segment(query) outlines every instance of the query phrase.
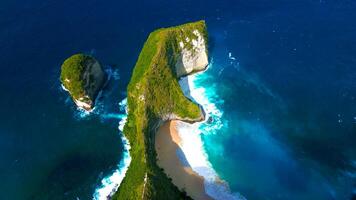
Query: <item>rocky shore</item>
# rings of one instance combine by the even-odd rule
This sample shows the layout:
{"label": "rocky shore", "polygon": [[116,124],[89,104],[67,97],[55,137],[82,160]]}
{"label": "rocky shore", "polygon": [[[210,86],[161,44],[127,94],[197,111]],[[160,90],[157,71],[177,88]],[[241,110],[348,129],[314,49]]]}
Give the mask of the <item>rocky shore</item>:
{"label": "rocky shore", "polygon": [[92,111],[94,107],[96,98],[106,82],[107,76],[104,71],[100,64],[96,59],[91,56],[86,55],[82,54],[75,54],[64,61],[61,70],[61,81],[64,88],[68,91],[72,98],[74,102],[78,107],[87,111]]}

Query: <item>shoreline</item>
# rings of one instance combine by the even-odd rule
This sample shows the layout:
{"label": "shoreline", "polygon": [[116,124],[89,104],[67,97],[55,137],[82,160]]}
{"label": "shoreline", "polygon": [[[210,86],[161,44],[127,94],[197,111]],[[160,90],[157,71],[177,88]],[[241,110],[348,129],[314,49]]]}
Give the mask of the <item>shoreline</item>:
{"label": "shoreline", "polygon": [[107,69],[104,69],[105,82],[103,84],[99,89],[94,96],[95,96],[93,103],[93,107],[92,107],[88,104],[77,99],[73,98],[69,91],[64,85],[65,84],[61,83],[61,88],[65,91],[69,93],[69,95],[73,101],[76,106],[77,110],[85,112],[86,114],[90,114],[91,113],[95,110],[97,101],[102,97],[102,94],[111,79],[112,73],[113,73],[111,68]]}
{"label": "shoreline", "polygon": [[124,109],[126,114],[121,114],[118,129],[121,135],[121,139],[123,143],[124,147],[123,153],[123,157],[119,162],[117,165],[117,169],[115,169],[115,171],[101,179],[100,186],[97,187],[93,195],[93,200],[105,200],[109,199],[114,195],[121,183],[125,176],[129,166],[131,162],[130,150],[131,148],[129,141],[125,136],[123,133],[123,129],[127,121],[127,98],[124,98],[119,104],[121,112]]}
{"label": "shoreline", "polygon": [[163,168],[168,177],[172,178],[173,184],[177,186],[181,191],[185,191],[188,195],[194,199],[199,200],[209,200],[213,199],[206,193],[204,183],[205,179],[193,170],[186,159],[184,153],[181,148],[182,139],[179,135],[177,130],[178,120],[172,120],[166,122],[160,126],[156,134],[155,143],[155,147],[157,154],[157,164]]}
{"label": "shoreline", "polygon": [[[185,190],[189,196],[191,196],[195,199],[205,199],[192,196],[198,194],[203,195],[208,199],[245,200],[243,196],[238,193],[231,193],[228,183],[221,179],[212,167],[207,157],[200,134],[202,134],[200,127],[207,122],[209,123],[205,124],[210,128],[209,132],[218,130],[223,126],[223,122],[220,120],[222,113],[210,99],[208,90],[200,86],[195,84],[195,81],[200,74],[202,74],[209,69],[209,64],[205,69],[188,76],[181,77],[179,81],[182,90],[186,97],[200,106],[204,116],[204,119],[192,123],[192,122],[177,119],[171,120],[174,122],[174,126],[168,126],[168,129],[166,128],[167,137],[173,133],[170,140],[168,138],[165,145],[166,145],[179,150],[178,154],[174,151],[171,150],[163,153],[169,155],[166,162],[171,162],[171,165],[163,165],[159,159],[162,159],[159,154],[157,164],[165,169],[165,173],[169,175],[172,179],[173,184],[182,190],[182,185],[189,183],[189,181],[175,183],[189,173],[182,171],[178,172],[179,169],[183,168],[182,163],[188,166],[192,173],[189,175],[192,177],[198,177],[202,181],[194,186],[190,186],[189,191]],[[159,137],[160,132],[157,132],[156,137]],[[179,141],[172,141],[178,137]],[[157,155],[159,150],[156,148]],[[178,168],[176,163],[178,159]],[[172,158],[172,162],[168,160]],[[172,142],[174,142],[173,147],[172,147]],[[168,172],[173,170],[173,173]],[[210,119],[213,123],[209,122]]]}

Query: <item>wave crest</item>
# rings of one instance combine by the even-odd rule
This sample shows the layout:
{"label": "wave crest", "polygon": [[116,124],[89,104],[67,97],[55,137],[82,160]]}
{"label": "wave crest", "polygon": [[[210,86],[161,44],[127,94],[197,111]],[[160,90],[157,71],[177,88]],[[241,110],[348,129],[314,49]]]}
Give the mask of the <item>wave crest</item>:
{"label": "wave crest", "polygon": [[131,160],[130,153],[129,155],[130,146],[129,142],[122,132],[125,124],[127,120],[127,99],[125,98],[119,103],[120,109],[122,112],[124,110],[126,114],[117,114],[116,117],[118,117],[122,120],[120,120],[118,129],[120,130],[121,138],[122,142],[124,145],[123,158],[119,163],[117,169],[111,174],[103,178],[101,182],[101,186],[96,189],[94,194],[93,197],[94,200],[106,200],[108,199],[116,192],[122,181],[130,164]]}
{"label": "wave crest", "polygon": [[[230,200],[244,200],[245,198],[238,193],[231,193],[228,184],[222,180],[221,180],[209,161],[208,156],[205,150],[203,141],[201,137],[202,134],[216,134],[223,126],[227,126],[227,122],[222,121],[223,111],[218,108],[218,105],[224,103],[217,94],[216,86],[209,81],[209,75],[206,73],[198,73],[182,78],[179,82],[185,95],[202,106],[206,114],[205,121],[199,123],[191,124],[183,122],[178,122],[177,127],[177,131],[181,139],[181,148],[185,155],[186,159],[193,170],[198,174],[204,178],[204,184],[206,193],[213,198],[219,200],[219,199]],[[211,63],[207,70],[212,67]]]}

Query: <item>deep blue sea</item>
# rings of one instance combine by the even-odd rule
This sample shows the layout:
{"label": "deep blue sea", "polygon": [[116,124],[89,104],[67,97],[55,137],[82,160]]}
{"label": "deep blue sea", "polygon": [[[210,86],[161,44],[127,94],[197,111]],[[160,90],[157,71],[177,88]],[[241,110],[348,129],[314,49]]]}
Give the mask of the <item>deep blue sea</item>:
{"label": "deep blue sea", "polygon": [[[199,84],[205,86],[222,114],[220,121],[224,124],[219,130],[202,135],[205,150],[213,167],[220,177],[228,183],[232,192],[238,192],[247,199],[350,200],[356,196],[356,1],[308,0],[198,0],[121,1],[77,0],[57,1],[53,0],[41,1],[36,0],[24,1],[6,0],[0,2],[0,103],[1,107],[0,124],[0,199],[9,200],[46,199],[91,199],[103,178],[113,172],[122,158],[124,148],[118,126],[122,112],[118,105],[126,95],[125,91],[140,50],[149,33],[154,29],[196,20],[205,19],[208,25],[211,66]],[[60,67],[64,59],[79,51],[95,56],[106,69],[114,73],[100,99],[95,113],[87,116],[77,110],[66,93],[61,88],[59,80]]]}

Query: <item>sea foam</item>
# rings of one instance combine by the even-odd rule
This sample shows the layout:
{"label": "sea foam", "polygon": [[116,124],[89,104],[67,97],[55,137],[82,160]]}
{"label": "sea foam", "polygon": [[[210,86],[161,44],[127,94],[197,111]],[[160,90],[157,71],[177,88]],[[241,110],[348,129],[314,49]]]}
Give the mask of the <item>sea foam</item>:
{"label": "sea foam", "polygon": [[[191,124],[179,121],[177,125],[177,132],[181,138],[181,142],[180,146],[185,155],[187,161],[194,171],[201,176],[204,177],[204,184],[206,193],[213,198],[218,200],[222,199],[229,200],[246,199],[238,193],[231,193],[227,183],[221,180],[209,161],[208,156],[205,151],[203,141],[200,134],[217,134],[215,133],[225,125],[222,119],[223,113],[218,107],[217,104],[222,104],[224,100],[219,100],[216,90],[215,85],[210,82],[206,82],[209,75],[203,72],[200,72],[183,78],[179,82],[185,95],[202,106],[206,114],[204,123],[202,122]],[[211,63],[207,70],[212,67]]]}
{"label": "sea foam", "polygon": [[125,124],[127,120],[127,100],[126,98],[119,103],[120,109],[121,110],[125,110],[125,114],[116,115],[115,117],[119,117],[121,119],[119,123],[119,127],[118,127],[120,131],[122,141],[124,145],[123,157],[120,162],[119,161],[118,167],[113,173],[103,178],[101,182],[101,186],[96,189],[94,194],[93,197],[94,200],[105,200],[110,199],[111,196],[116,192],[124,177],[131,161],[131,158],[129,153],[130,147],[129,141],[127,139],[123,134],[122,132]]}
{"label": "sea foam", "polygon": [[[127,120],[127,98],[123,99],[119,104],[120,113],[107,112],[107,108],[105,108],[103,100],[100,98],[102,95],[102,91],[100,91],[96,100],[95,106],[91,113],[85,110],[77,107],[76,112],[74,112],[74,117],[79,120],[86,119],[91,116],[96,115],[102,120],[111,119],[116,119],[120,120],[118,128],[120,132],[119,131],[123,145],[124,145],[123,156],[117,166],[117,169],[102,179],[99,187],[96,188],[92,198],[95,200],[107,200],[116,192],[124,177],[131,161],[131,158],[129,153],[130,147],[129,142],[123,133],[123,129],[125,124]],[[120,79],[120,76],[117,69],[114,70],[110,67],[104,69],[108,76],[103,88],[108,86],[111,80],[115,82]],[[72,104],[69,95],[65,102]],[[61,89],[68,92],[68,90],[61,83]],[[106,93],[111,92],[112,88],[111,86],[108,92],[107,90]]]}

